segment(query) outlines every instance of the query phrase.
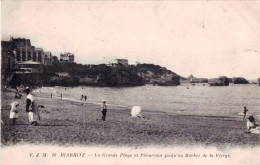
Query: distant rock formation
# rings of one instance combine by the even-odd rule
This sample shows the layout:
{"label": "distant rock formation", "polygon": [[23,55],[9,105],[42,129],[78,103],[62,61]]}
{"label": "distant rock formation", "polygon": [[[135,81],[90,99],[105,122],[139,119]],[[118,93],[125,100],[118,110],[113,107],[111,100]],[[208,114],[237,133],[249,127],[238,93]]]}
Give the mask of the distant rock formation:
{"label": "distant rock formation", "polygon": [[229,84],[229,80],[226,76],[222,76],[218,78],[209,79],[208,82],[210,85],[211,86],[228,86]]}
{"label": "distant rock formation", "polygon": [[208,83],[208,79],[206,78],[199,78],[195,77],[191,74],[188,78],[189,82],[192,83]]}
{"label": "distant rock formation", "polygon": [[233,83],[236,84],[248,84],[249,82],[249,81],[242,77],[234,77],[233,79]]}
{"label": "distant rock formation", "polygon": [[27,74],[14,74],[14,75],[8,85],[13,86],[13,87],[22,85],[27,86],[75,86],[79,85],[79,81],[77,77],[73,76],[74,77],[70,76],[62,77],[54,73],[29,73]]}
{"label": "distant rock formation", "polygon": [[173,86],[180,85],[180,76],[173,72],[165,68],[158,65],[150,64],[138,64],[132,68],[137,75],[143,78],[144,82],[147,84],[151,84],[161,86]]}
{"label": "distant rock formation", "polygon": [[34,74],[15,74],[13,80],[10,84],[14,86],[18,86],[22,84],[26,86],[76,86],[80,85],[97,86],[109,86],[113,87],[122,86],[138,86],[146,84],[150,84],[162,86],[169,86],[180,85],[180,76],[173,72],[162,67],[158,65],[150,64],[141,64],[125,66],[118,67],[108,66],[104,64],[96,65],[84,65],[75,63],[63,62],[55,65],[50,66],[44,68],[44,73]]}
{"label": "distant rock formation", "polygon": [[173,72],[162,67],[158,65],[150,64],[141,64],[125,66],[118,67],[108,66],[103,64],[99,65],[93,65],[85,68],[86,73],[82,75],[78,75],[79,77],[79,85],[102,86],[138,86],[146,84],[150,84],[162,86],[170,86],[179,85],[180,76]]}

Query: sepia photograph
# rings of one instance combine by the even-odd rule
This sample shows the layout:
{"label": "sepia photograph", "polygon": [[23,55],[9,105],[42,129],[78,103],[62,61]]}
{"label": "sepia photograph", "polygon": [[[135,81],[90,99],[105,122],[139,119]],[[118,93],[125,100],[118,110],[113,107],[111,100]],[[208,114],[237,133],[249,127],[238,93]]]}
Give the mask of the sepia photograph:
{"label": "sepia photograph", "polygon": [[245,165],[260,165],[260,139],[260,1],[256,0],[249,1],[235,0],[230,1],[214,0],[117,0],[111,1],[91,0],[1,0],[1,164],[6,165],[27,164],[52,165],[65,164],[137,164],[224,164],[231,163]]}

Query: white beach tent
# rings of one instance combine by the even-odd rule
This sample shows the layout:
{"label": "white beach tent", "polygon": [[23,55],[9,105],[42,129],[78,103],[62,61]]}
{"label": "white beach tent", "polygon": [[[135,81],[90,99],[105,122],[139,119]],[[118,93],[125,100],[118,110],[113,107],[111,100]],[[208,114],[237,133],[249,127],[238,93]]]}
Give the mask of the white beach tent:
{"label": "white beach tent", "polygon": [[141,113],[140,115],[141,109],[141,107],[137,106],[133,106],[131,110],[131,117],[142,117]]}

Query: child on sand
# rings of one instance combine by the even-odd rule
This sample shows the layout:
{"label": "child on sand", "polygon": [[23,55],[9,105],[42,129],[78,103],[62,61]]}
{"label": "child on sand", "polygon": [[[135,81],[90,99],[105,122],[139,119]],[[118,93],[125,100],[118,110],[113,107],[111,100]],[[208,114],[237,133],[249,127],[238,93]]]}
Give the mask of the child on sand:
{"label": "child on sand", "polygon": [[252,115],[248,117],[249,122],[248,120],[246,125],[247,127],[247,133],[258,134],[260,134],[260,128],[258,122],[257,124],[253,115]]}
{"label": "child on sand", "polygon": [[252,115],[248,117],[247,126],[248,133],[251,129],[252,129],[256,127],[256,124],[255,119]]}
{"label": "child on sand", "polygon": [[16,120],[18,117],[18,109],[19,103],[16,101],[15,101],[11,103],[10,118],[11,120],[12,118],[12,124],[15,125],[16,121]]}

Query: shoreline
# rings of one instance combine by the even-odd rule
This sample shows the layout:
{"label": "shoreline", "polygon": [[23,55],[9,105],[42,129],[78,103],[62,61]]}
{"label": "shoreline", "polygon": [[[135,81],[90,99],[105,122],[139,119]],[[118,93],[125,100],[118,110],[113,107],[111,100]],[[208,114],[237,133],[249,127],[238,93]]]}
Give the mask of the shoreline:
{"label": "shoreline", "polygon": [[[12,99],[12,93],[8,92],[2,92],[2,119],[5,124],[1,126],[1,142],[2,146],[8,146],[14,144],[21,144],[25,143],[34,144],[71,145],[80,144],[90,146],[135,146],[137,147],[157,145],[162,146],[168,146],[185,145],[214,146],[218,147],[233,146],[243,147],[247,146],[252,147],[260,145],[259,135],[251,134],[245,134],[246,129],[245,122],[242,118],[236,117],[205,116],[195,115],[181,115],[167,112],[143,110],[141,113],[144,117],[143,119],[130,117],[130,109],[122,107],[109,107],[106,122],[100,121],[101,115],[100,106],[88,102],[84,103],[65,100],[57,98],[53,98],[35,97],[38,103],[46,106],[41,112],[42,121],[39,121],[40,126],[32,126],[28,124],[27,117],[25,110],[25,105],[20,106],[21,110],[17,121],[17,125],[10,125],[9,118],[10,109],[8,107]],[[22,99],[18,102],[25,102],[25,95],[23,94]]]}
{"label": "shoreline", "polygon": [[[146,109],[142,110],[142,112],[156,113],[171,114],[171,115],[188,116],[206,117],[217,118],[221,118],[225,119],[225,118],[229,119],[240,120],[243,115],[240,114],[241,112],[236,115],[238,116],[232,115],[228,116],[212,114],[204,114],[206,115],[200,114],[184,114],[173,112],[169,112],[161,110],[161,111]],[[72,104],[77,103],[97,105],[100,106],[101,104],[102,103],[94,102],[90,102],[76,99],[72,98],[71,98],[64,97],[60,99],[64,101],[70,101],[74,103]],[[119,108],[117,109],[123,108],[127,108],[130,112],[132,107],[125,105],[107,104],[105,105],[112,107],[113,107],[114,110],[117,106]],[[256,119],[259,119],[260,117],[260,115],[254,115]],[[38,96],[36,97],[43,98],[48,98],[50,97]],[[52,97],[55,99],[59,99],[61,97],[54,97],[56,96]],[[253,114],[248,114],[246,115],[247,117],[251,115]]]}

